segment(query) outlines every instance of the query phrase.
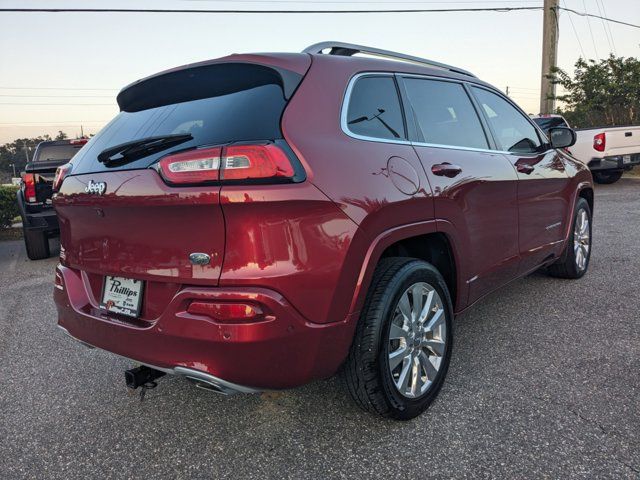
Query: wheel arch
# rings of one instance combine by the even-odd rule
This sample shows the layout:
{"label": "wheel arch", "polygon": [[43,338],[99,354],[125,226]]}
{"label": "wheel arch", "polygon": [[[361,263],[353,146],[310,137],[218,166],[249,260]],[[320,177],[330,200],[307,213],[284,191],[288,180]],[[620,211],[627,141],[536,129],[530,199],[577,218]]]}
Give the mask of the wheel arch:
{"label": "wheel arch", "polygon": [[460,284],[460,269],[459,254],[456,241],[450,234],[438,230],[436,220],[421,222],[397,227],[384,232],[374,239],[368,250],[362,265],[350,307],[350,313],[360,311],[370,285],[375,268],[381,259],[393,256],[402,256],[418,258],[433,264],[442,274],[449,289],[455,312],[463,308],[466,298],[464,285]]}

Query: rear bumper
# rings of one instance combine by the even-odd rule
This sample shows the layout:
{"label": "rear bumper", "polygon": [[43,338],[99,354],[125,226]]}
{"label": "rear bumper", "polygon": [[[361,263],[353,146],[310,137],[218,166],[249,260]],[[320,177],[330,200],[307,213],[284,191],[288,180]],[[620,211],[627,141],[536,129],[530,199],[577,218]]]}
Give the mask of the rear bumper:
{"label": "rear bumper", "polygon": [[629,169],[640,164],[640,152],[635,154],[627,155],[622,155],[607,157],[600,159],[593,159],[587,164],[591,171],[608,170],[616,169],[614,170]]}
{"label": "rear bumper", "polygon": [[[241,391],[288,388],[331,375],[336,371],[346,356],[352,338],[354,322],[348,320],[321,325],[308,322],[277,292],[260,288],[185,287],[178,291],[160,317],[151,321],[129,320],[119,316],[115,318],[99,307],[83,274],[76,270],[59,266],[56,273],[61,280],[54,290],[54,298],[58,311],[59,325],[78,341],[106,350],[158,369],[188,377],[203,376],[199,380],[209,379],[209,383],[230,386],[230,390]],[[248,324],[222,324],[205,317],[186,313],[187,306],[194,299],[216,301],[242,301],[257,303],[273,314],[270,320]]]}
{"label": "rear bumper", "polygon": [[50,235],[55,235],[59,234],[59,224],[57,215],[53,207],[34,207],[25,205],[24,198],[22,192],[18,190],[17,197],[17,202],[19,211],[23,221],[24,228],[29,231],[39,231],[44,232]]}

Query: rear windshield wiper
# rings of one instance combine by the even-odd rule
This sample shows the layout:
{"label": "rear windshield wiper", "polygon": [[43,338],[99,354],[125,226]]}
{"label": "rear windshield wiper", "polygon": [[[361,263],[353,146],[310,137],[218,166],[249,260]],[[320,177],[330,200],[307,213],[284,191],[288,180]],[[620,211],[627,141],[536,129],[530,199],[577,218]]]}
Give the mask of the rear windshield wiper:
{"label": "rear windshield wiper", "polygon": [[152,154],[180,144],[193,139],[192,134],[173,134],[160,136],[149,137],[128,142],[126,142],[104,150],[98,156],[98,160],[107,166],[117,166],[126,164]]}
{"label": "rear windshield wiper", "polygon": [[381,122],[384,127],[396,138],[400,138],[400,136],[396,130],[394,129],[386,122],[380,116],[385,113],[385,109],[378,108],[378,113],[374,115],[370,118],[366,116],[362,116],[347,122],[350,125],[358,123],[365,121],[371,121],[375,119]]}

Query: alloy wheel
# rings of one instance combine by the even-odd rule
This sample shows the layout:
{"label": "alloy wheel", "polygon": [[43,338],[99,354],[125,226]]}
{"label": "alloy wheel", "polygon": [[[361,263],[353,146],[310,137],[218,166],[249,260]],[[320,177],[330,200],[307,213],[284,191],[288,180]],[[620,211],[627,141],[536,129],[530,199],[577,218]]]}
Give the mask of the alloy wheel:
{"label": "alloy wheel", "polygon": [[405,397],[416,398],[425,394],[434,382],[444,358],[447,337],[445,311],[439,294],[429,283],[419,282],[410,286],[402,295],[395,309],[390,327],[388,343],[388,362],[391,375],[396,388]]}
{"label": "alloy wheel", "polygon": [[590,237],[589,218],[585,209],[581,208],[577,214],[574,229],[574,254],[576,265],[579,271],[585,270],[589,256],[590,244]]}

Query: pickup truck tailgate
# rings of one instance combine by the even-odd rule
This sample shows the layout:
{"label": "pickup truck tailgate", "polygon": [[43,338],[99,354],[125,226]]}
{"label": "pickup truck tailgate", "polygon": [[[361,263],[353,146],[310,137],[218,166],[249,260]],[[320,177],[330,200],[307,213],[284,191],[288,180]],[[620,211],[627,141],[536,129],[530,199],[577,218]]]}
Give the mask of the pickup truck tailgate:
{"label": "pickup truck tailgate", "polygon": [[606,145],[605,156],[613,156],[635,154],[640,153],[640,126],[633,126],[631,127],[623,127],[608,129],[605,130],[606,136]]}

